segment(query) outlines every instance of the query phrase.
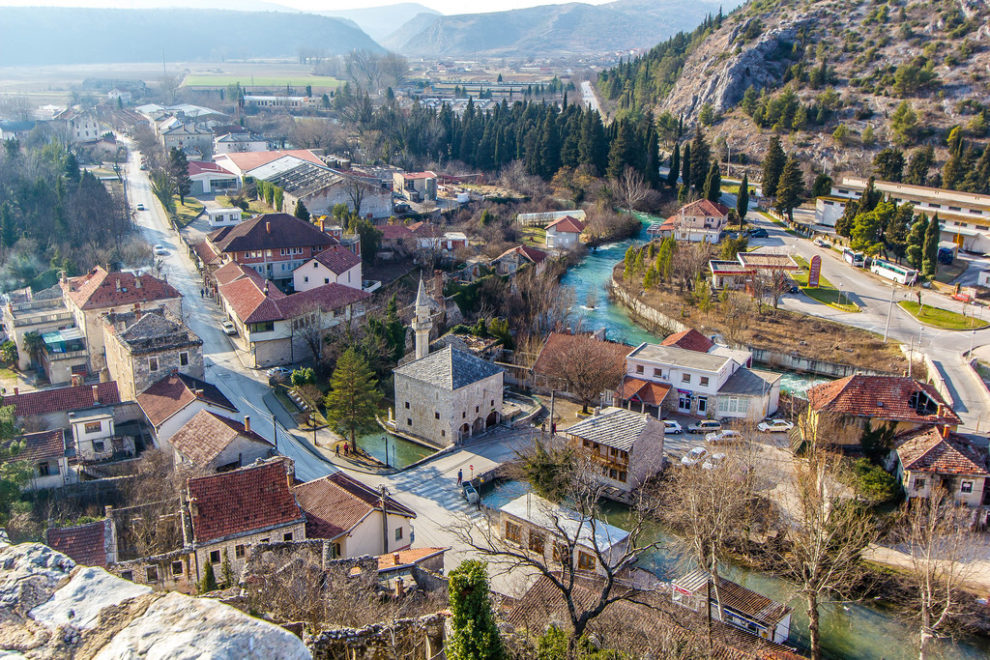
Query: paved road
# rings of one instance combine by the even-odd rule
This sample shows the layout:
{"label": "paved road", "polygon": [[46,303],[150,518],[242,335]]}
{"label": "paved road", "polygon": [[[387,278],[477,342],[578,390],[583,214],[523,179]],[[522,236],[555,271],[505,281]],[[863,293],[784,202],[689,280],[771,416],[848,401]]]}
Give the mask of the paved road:
{"label": "paved road", "polygon": [[582,81],[581,86],[582,98],[585,105],[591,109],[601,113],[600,105],[596,94],[592,84],[590,81]]}
{"label": "paved road", "polygon": [[[895,304],[902,300],[916,300],[916,293],[921,289],[924,303],[989,319],[990,313],[978,306],[968,305],[929,290],[901,286],[882,279],[862,269],[849,266],[835,250],[819,248],[809,241],[788,234],[779,226],[752,211],[747,217],[747,222],[765,228],[769,236],[764,239],[751,239],[751,245],[800,256],[809,261],[816,254],[822,256],[822,274],[838,288],[846,292],[863,310],[858,313],[845,313],[815,302],[801,294],[784,296],[783,308],[826,318],[883,335],[886,328],[891,339],[914,346],[929,355],[946,378],[957,410],[969,431],[987,430],[990,425],[990,401],[985,388],[965,362],[962,354],[974,346],[990,344],[990,328],[978,331],[953,332],[925,326]],[[725,194],[723,198],[734,207],[735,195]]]}

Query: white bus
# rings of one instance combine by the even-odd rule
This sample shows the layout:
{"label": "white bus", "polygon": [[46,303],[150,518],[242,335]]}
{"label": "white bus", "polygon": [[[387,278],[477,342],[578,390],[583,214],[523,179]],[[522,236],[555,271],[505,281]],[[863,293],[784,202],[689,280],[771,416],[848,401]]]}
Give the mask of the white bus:
{"label": "white bus", "polygon": [[864,255],[860,252],[856,252],[848,248],[843,248],[843,259],[855,267],[864,267]]}
{"label": "white bus", "polygon": [[881,276],[895,281],[901,284],[910,286],[916,283],[918,274],[916,270],[909,268],[900,266],[884,260],[875,258],[872,264],[871,271]]}

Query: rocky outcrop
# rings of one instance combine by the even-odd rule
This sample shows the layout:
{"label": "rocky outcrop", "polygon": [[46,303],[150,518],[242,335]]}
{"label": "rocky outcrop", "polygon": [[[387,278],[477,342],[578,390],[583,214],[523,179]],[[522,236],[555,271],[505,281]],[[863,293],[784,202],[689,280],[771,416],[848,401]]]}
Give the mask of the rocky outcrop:
{"label": "rocky outcrop", "polygon": [[41,544],[10,545],[0,540],[0,657],[9,654],[27,658],[81,658],[92,659],[145,658],[153,652],[155,658],[182,658],[205,657],[234,660],[244,658],[300,660],[312,656],[301,640],[283,628],[252,617],[215,600],[196,598],[177,593],[152,592],[149,588],[116,577],[99,568],[76,566],[70,558]]}

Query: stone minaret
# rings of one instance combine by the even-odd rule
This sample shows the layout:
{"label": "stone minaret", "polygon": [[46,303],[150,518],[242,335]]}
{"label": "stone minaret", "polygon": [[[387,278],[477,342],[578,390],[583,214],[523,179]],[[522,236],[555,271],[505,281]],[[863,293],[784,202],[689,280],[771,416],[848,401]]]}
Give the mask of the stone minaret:
{"label": "stone minaret", "polygon": [[430,333],[432,326],[432,322],[430,318],[431,307],[427,296],[422,278],[421,277],[415,304],[415,315],[411,325],[415,333],[415,356],[417,360],[426,357],[429,351]]}

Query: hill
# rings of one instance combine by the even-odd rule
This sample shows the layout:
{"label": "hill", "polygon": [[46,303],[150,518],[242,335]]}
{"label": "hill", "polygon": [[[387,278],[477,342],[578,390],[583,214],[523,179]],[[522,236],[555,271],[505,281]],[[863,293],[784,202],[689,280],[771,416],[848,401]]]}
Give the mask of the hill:
{"label": "hill", "polygon": [[440,16],[439,12],[416,2],[407,2],[396,4],[358,9],[315,12],[323,15],[350,20],[378,43],[383,43],[395,31],[397,26],[403,25],[417,16],[433,17]]}
{"label": "hill", "polygon": [[[957,125],[974,155],[990,134],[990,4],[980,0],[934,0],[930,2],[849,2],[845,0],[821,0],[811,3],[788,0],[751,0],[722,20],[658,45],[647,54],[601,75],[597,86],[614,113],[655,112],[663,126],[676,126],[678,117],[711,125],[710,133],[731,143],[732,152],[759,161],[771,132],[782,136],[786,150],[796,152],[818,169],[869,173],[875,155],[888,146],[903,150],[932,146],[937,163],[948,157],[946,142],[950,129]],[[933,168],[925,178],[930,183],[940,183]]]}
{"label": "hill", "polygon": [[381,52],[381,47],[359,29],[338,19],[310,14],[281,12],[250,12],[186,9],[156,9],[138,10],[4,7],[3,12],[3,37],[0,41],[0,66],[160,61],[164,57],[171,61],[217,60],[237,58],[296,57],[300,48],[318,45],[337,55],[359,49]]}
{"label": "hill", "polygon": [[719,4],[714,0],[620,0],[602,5],[572,3],[486,13],[439,16],[418,15],[388,37],[382,45],[403,54],[417,56],[506,56],[515,57],[594,54],[648,47],[660,39],[698,24],[705,14],[716,10]]}

